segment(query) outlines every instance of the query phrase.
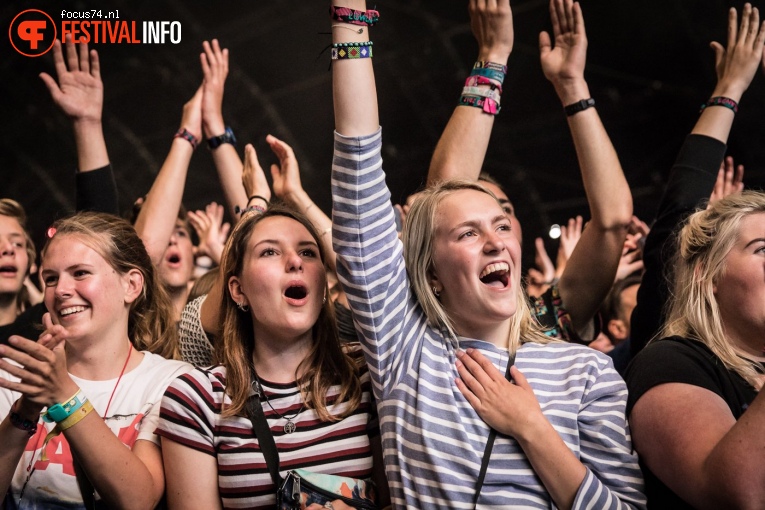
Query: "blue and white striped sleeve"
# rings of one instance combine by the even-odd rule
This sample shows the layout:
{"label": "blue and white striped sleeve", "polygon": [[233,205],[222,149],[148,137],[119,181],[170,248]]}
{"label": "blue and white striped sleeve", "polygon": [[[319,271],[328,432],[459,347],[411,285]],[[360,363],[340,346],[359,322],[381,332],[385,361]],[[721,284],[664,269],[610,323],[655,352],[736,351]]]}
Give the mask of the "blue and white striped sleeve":
{"label": "blue and white striped sleeve", "polygon": [[333,244],[337,257],[338,277],[345,290],[372,377],[376,397],[381,400],[394,384],[395,365],[400,364],[405,357],[404,343],[414,335],[404,335],[406,318],[413,305],[404,262],[402,246],[395,227],[394,212],[382,168],[381,147],[381,129],[371,135],[351,138],[335,133],[335,147],[332,171],[333,219]]}
{"label": "blue and white striped sleeve", "polygon": [[580,459],[587,469],[587,473],[578,491],[572,509],[614,509],[645,508],[644,481],[632,443],[626,416],[627,386],[608,360],[587,390],[578,416],[580,436]]}

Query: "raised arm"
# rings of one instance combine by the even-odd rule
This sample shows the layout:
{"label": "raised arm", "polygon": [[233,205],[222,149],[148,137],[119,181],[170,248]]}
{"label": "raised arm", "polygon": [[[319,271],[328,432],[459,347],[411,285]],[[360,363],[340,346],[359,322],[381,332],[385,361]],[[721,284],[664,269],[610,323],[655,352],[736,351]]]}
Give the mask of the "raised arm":
{"label": "raised arm", "polygon": [[[670,173],[665,191],[658,208],[655,222],[646,239],[643,258],[645,271],[631,320],[631,355],[636,355],[658,332],[664,321],[663,307],[668,298],[669,292],[665,271],[673,252],[664,246],[687,215],[693,212],[713,191],[735,115],[731,108],[719,106],[704,106],[696,124],[684,144]],[[746,3],[739,28],[736,10],[731,8],[728,17],[728,37],[726,49],[715,41],[710,45],[715,51],[717,82],[711,98],[726,97],[738,103],[749,86],[762,59],[764,34],[762,28],[758,30],[759,13]]]}
{"label": "raised arm", "polygon": [[[617,155],[595,108],[587,107],[576,112],[567,108],[567,119],[574,143],[591,214],[591,218],[572,254],[560,279],[559,287],[563,305],[569,311],[576,332],[584,333],[613,283],[627,229],[632,217],[632,197]],[[542,66],[545,76],[552,83],[563,107],[567,107],[591,98],[584,76],[587,42],[584,21],[579,3],[571,0],[551,0],[550,5],[554,43],[547,32],[541,32],[539,39]]]}
{"label": "raised arm", "polygon": [[204,76],[202,108],[202,125],[205,137],[209,140],[213,139],[216,147],[211,149],[213,159],[230,213],[232,218],[237,218],[236,208],[244,209],[248,198],[241,185],[241,178],[243,165],[223,118],[222,109],[225,82],[229,69],[229,54],[228,49],[221,49],[218,39],[213,39],[211,44],[205,40],[203,44],[203,52],[199,55]]}
{"label": "raised arm", "polygon": [[66,60],[59,40],[54,41],[53,52],[57,81],[46,73],[41,73],[40,77],[48,89],[54,102],[71,119],[75,140],[78,160],[77,187],[77,210],[96,210],[115,214],[119,214],[116,184],[109,160],[102,128],[103,96],[103,85],[100,74],[100,63],[96,50],[88,50],[88,44],[79,44],[79,53],[69,35],[66,47]]}
{"label": "raised arm", "polygon": [[172,139],[170,151],[157,176],[142,206],[134,227],[145,245],[154,265],[159,264],[171,238],[181,205],[187,173],[191,158],[196,145],[201,138],[202,104],[203,89],[201,86],[189,101],[184,105],[180,128],[177,135]]}
{"label": "raised arm", "polygon": [[[459,178],[468,179],[477,179],[481,171],[494,122],[495,115],[484,112],[482,108],[478,108],[467,105],[459,105],[455,109],[436,147],[429,169],[427,183],[429,185],[439,181]],[[482,62],[491,62],[506,67],[514,42],[513,20],[509,0],[484,1],[480,0],[470,0],[469,5],[472,31],[478,42],[479,51],[477,61]],[[485,83],[477,86],[488,91],[491,87]]]}

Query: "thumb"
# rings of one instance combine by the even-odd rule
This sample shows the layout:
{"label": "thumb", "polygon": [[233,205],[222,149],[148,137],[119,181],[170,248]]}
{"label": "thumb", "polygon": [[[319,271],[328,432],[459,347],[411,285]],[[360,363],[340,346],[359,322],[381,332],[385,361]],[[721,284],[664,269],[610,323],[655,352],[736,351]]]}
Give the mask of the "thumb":
{"label": "thumb", "polygon": [[539,43],[540,57],[543,58],[551,51],[551,41],[549,33],[545,31],[541,31],[539,35]]}
{"label": "thumb", "polygon": [[715,41],[714,41],[709,44],[715,54],[715,67],[719,66],[724,58],[726,52],[722,45]]}
{"label": "thumb", "polygon": [[532,389],[525,377],[521,372],[516,366],[512,366],[510,370],[511,379],[516,385],[523,389],[532,390]]}
{"label": "thumb", "polygon": [[58,102],[58,99],[61,94],[60,88],[57,83],[49,74],[43,72],[38,75],[42,80],[48,89],[54,101]]}
{"label": "thumb", "polygon": [[272,164],[270,168],[271,175],[273,180],[276,181],[277,179],[281,178],[281,170],[280,166],[276,164]]}

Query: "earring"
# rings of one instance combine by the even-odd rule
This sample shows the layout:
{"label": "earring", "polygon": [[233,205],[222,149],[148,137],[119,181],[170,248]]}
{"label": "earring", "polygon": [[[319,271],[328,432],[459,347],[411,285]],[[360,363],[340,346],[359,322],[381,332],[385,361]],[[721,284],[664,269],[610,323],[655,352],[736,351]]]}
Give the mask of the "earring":
{"label": "earring", "polygon": [[249,307],[243,302],[239,302],[235,304],[239,310],[243,312],[247,312],[249,309]]}
{"label": "earring", "polygon": [[327,300],[327,297],[326,292],[323,297],[323,302],[321,303],[326,304]]}
{"label": "earring", "polygon": [[437,298],[440,297],[440,293],[435,285],[434,287],[433,285],[432,289],[434,294]]}

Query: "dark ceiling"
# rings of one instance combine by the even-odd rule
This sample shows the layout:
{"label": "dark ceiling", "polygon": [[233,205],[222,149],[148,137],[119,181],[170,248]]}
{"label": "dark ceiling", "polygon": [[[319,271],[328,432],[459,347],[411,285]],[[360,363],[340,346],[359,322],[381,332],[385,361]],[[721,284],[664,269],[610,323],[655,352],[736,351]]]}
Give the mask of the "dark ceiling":
{"label": "dark ceiling", "polygon": [[[324,211],[330,211],[329,182],[333,125],[328,51],[320,54],[329,41],[325,2],[146,1],[108,0],[103,6],[80,2],[3,3],[0,9],[5,35],[15,14],[32,7],[48,11],[58,22],[60,9],[119,9],[121,19],[180,21],[183,41],[177,45],[98,45],[105,88],[104,133],[116,174],[122,210],[148,190],[164,158],[180,119],[181,107],[201,83],[199,54],[202,40],[217,37],[232,54],[223,113],[241,142],[255,143],[265,168],[274,160],[263,140],[269,132],[291,143],[300,161],[304,185]],[[714,39],[724,42],[728,6],[742,7],[725,1],[644,0],[640,2],[586,0],[582,2],[590,45],[586,75],[600,114],[619,154],[634,195],[637,215],[650,219],[674,156],[696,119],[699,104],[708,97],[714,85],[713,55],[707,44]],[[467,14],[467,1],[380,0],[382,22],[372,30],[384,141],[385,166],[394,199],[400,201],[422,184],[434,146],[457,101],[465,76],[477,53]],[[544,80],[538,60],[537,33],[549,27],[547,0],[512,1],[515,25],[515,48],[511,57],[503,99],[486,162],[486,169],[506,184],[526,232],[526,262],[533,259],[531,238],[577,213],[587,215],[584,194],[564,116],[551,86]],[[2,44],[1,97],[4,122],[0,139],[1,196],[16,198],[26,206],[36,238],[53,219],[73,210],[76,153],[68,119],[56,109],[38,75],[42,71],[52,72],[52,57],[26,58],[14,53],[7,41]],[[741,105],[729,150],[746,168],[746,185],[759,188],[765,174],[761,121],[765,115],[765,81],[759,74]],[[185,204],[192,209],[222,198],[209,152],[201,148],[194,156],[185,189]]]}

